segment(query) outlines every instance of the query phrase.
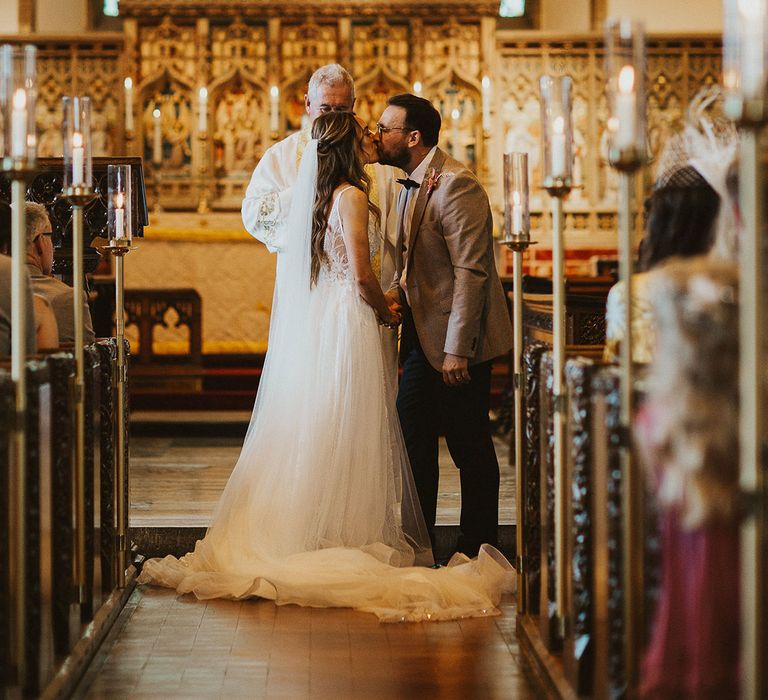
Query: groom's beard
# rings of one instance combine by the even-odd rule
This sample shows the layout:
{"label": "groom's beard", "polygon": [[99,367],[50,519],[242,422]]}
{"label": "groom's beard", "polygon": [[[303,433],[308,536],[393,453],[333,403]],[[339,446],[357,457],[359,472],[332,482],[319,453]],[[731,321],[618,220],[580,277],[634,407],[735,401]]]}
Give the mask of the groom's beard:
{"label": "groom's beard", "polygon": [[395,148],[386,151],[381,144],[377,144],[377,148],[379,156],[379,163],[383,165],[390,165],[405,170],[410,160],[410,156],[409,151],[406,145],[401,144]]}

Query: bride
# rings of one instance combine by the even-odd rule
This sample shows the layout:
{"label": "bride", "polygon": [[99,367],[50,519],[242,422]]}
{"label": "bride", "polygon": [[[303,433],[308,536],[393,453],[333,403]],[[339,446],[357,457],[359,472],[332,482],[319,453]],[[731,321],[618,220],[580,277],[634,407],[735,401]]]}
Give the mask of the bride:
{"label": "bride", "polygon": [[373,133],[352,113],[331,112],[316,118],[300,167],[284,241],[280,241],[268,350],[253,414],[239,459],[220,500],[205,538],[180,560],[170,556],[145,562],[139,581],[175,588],[179,593],[193,592],[199,599],[265,597],[279,604],[354,608],[375,613],[382,620],[446,619],[494,614],[502,593],[512,587],[512,567],[495,548],[484,544],[476,560],[457,553],[446,568],[434,569],[430,545],[384,366],[378,324],[397,325],[398,315],[389,309],[370,263],[379,239],[369,222],[380,214],[368,198],[369,179],[363,166],[377,159]]}

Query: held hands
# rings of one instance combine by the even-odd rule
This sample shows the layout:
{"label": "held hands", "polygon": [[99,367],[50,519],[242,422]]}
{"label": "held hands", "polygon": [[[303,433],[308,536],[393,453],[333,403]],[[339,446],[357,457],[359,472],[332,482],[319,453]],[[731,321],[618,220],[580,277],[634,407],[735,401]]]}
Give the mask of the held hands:
{"label": "held hands", "polygon": [[464,384],[468,384],[471,380],[468,367],[468,358],[450,354],[446,354],[444,360],[442,367],[443,380],[446,385],[453,387],[457,387]]}
{"label": "held hands", "polygon": [[388,315],[386,316],[379,315],[379,323],[392,329],[396,329],[398,325],[402,322],[402,306],[394,293],[390,292],[385,293],[385,298],[388,309]]}
{"label": "held hands", "polygon": [[386,316],[378,315],[379,323],[391,329],[396,329],[401,322],[400,305],[393,305],[388,307],[388,315]]}

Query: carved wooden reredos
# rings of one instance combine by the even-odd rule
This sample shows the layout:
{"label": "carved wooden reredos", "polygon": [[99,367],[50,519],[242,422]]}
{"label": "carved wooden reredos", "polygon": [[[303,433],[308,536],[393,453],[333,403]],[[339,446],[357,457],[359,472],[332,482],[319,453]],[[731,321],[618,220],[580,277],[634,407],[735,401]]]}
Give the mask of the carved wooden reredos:
{"label": "carved wooden reredos", "polygon": [[[122,0],[125,32],[64,41],[39,39],[40,107],[38,113],[41,155],[60,155],[60,97],[73,89],[92,95],[94,111],[95,155],[127,154],[144,156],[151,193],[166,210],[196,211],[203,197],[213,209],[237,210],[254,165],[273,140],[301,127],[306,82],[314,68],[336,61],[349,68],[357,83],[357,112],[374,124],[390,94],[409,90],[419,80],[424,95],[437,105],[445,119],[440,144],[450,151],[455,147],[489,188],[496,213],[502,212],[501,153],[511,150],[529,150],[532,167],[532,223],[541,249],[548,247],[547,197],[537,191],[539,138],[538,77],[546,72],[570,74],[574,80],[575,176],[581,187],[566,201],[568,250],[615,248],[615,177],[603,158],[606,110],[603,88],[601,35],[591,34],[568,38],[529,31],[501,31],[496,28],[497,2],[344,2],[324,0],[309,5],[257,0]],[[648,48],[649,146],[655,156],[668,134],[678,127],[690,99],[701,86],[719,81],[721,40],[718,36],[652,37]],[[154,174],[151,164],[154,109],[161,111],[162,165]],[[124,77],[133,78],[134,131],[125,132]],[[482,130],[482,76],[492,77],[490,130]],[[207,133],[198,133],[198,87],[208,88]],[[279,86],[279,129],[274,134],[270,124],[270,86]]]}

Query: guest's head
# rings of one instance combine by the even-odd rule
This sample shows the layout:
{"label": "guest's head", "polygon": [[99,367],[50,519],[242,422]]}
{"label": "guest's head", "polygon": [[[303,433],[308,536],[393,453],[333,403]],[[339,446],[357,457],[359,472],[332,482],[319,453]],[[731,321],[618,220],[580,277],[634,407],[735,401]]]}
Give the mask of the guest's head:
{"label": "guest's head", "polygon": [[663,466],[659,490],[660,503],[679,509],[685,527],[695,527],[714,517],[729,517],[735,514],[738,473],[738,415],[739,334],[738,329],[738,271],[735,265],[702,256],[688,260],[672,260],[660,267],[650,296],[656,325],[656,348],[648,379],[648,400],[654,409],[658,429],[648,461]]}
{"label": "guest's head", "polygon": [[690,165],[677,170],[656,186],[647,203],[646,234],[641,247],[640,266],[641,270],[649,270],[667,258],[676,257],[691,257],[707,253],[714,243],[718,213],[720,206],[720,197],[701,175]]}
{"label": "guest's head", "polygon": [[304,97],[306,110],[312,123],[321,114],[332,112],[351,112],[354,106],[355,98],[355,89],[353,80],[348,71],[338,64],[328,64],[317,69],[310,78],[307,91]]}
{"label": "guest's head", "polygon": [[27,260],[41,269],[44,275],[51,275],[53,261],[53,246],[51,224],[47,211],[43,205],[28,201],[25,205],[26,225]]}
{"label": "guest's head", "polygon": [[11,207],[7,202],[0,200],[0,254],[11,255],[11,243],[12,221]]}
{"label": "guest's head", "polygon": [[388,101],[388,105],[382,114],[377,125],[379,159],[381,163],[395,166],[403,169],[410,173],[422,160],[432,147],[437,144],[441,125],[440,113],[429,101],[421,97],[407,93],[391,97]]}
{"label": "guest's head", "polygon": [[[377,159],[377,153],[372,133],[361,119],[350,112],[328,112],[319,116],[314,122],[312,128],[312,138],[317,140],[317,189],[313,213],[312,236],[312,282],[316,281],[321,261],[325,258],[324,249],[324,240],[330,206],[334,191],[341,183],[346,182],[358,188],[367,195],[370,187],[370,178],[365,170],[365,164],[373,162]],[[379,217],[379,210],[369,202],[369,208],[374,217]]]}

